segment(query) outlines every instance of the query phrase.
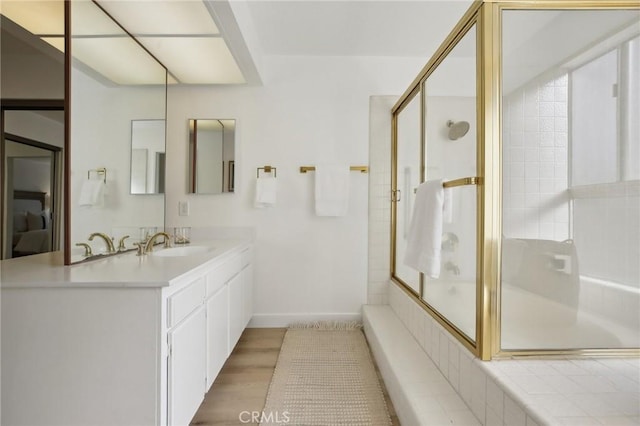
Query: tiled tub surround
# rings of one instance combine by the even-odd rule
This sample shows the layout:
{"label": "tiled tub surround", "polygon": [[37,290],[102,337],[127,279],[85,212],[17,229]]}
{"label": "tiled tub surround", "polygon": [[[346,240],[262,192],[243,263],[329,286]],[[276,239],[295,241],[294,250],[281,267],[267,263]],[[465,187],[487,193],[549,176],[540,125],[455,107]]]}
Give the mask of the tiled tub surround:
{"label": "tiled tub surround", "polygon": [[[390,307],[398,321],[402,323],[422,349],[431,359],[479,420],[484,425],[633,425],[640,424],[640,358],[614,359],[547,359],[482,361],[476,358],[402,290],[394,284],[389,284]],[[420,369],[421,365],[407,366],[403,370]],[[396,405],[397,412],[403,408]],[[383,376],[386,383],[390,380]]]}

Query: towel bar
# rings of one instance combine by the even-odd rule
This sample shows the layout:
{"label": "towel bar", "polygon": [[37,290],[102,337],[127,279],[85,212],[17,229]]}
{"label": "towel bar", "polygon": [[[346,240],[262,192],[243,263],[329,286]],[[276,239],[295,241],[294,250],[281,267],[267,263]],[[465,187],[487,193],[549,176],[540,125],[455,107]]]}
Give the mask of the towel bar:
{"label": "towel bar", "polygon": [[[466,178],[461,178],[449,181],[443,182],[443,188],[449,188],[461,186],[472,185],[482,185],[482,177],[464,177]],[[413,189],[414,195],[417,191],[417,187]]]}
{"label": "towel bar", "polygon": [[443,187],[446,188],[469,185],[482,185],[482,177],[473,177],[469,177],[461,178],[449,181],[443,182]]}
{"label": "towel bar", "polygon": [[[368,166],[351,166],[350,169],[352,171],[359,171],[362,173],[368,173]],[[300,173],[306,173],[310,171],[315,171],[315,166],[300,166]]]}

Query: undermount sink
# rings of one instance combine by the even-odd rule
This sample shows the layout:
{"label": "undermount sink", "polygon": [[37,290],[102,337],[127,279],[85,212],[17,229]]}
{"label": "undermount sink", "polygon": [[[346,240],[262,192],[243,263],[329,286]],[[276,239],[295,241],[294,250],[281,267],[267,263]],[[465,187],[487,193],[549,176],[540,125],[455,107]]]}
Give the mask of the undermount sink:
{"label": "undermount sink", "polygon": [[179,247],[173,247],[151,252],[152,256],[169,257],[181,257],[202,254],[212,251],[215,247],[199,246],[183,246]]}

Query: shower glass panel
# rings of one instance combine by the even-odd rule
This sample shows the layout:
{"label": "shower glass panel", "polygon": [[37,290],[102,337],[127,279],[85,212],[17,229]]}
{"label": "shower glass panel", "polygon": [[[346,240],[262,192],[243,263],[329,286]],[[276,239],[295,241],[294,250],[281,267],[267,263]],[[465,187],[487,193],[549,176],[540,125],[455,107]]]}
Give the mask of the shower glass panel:
{"label": "shower glass panel", "polygon": [[421,152],[421,124],[420,95],[418,91],[399,114],[397,120],[397,168],[396,173],[397,179],[395,199],[398,201],[394,203],[395,209],[395,254],[393,276],[403,282],[419,295],[420,289],[420,273],[414,269],[404,264],[404,260],[407,243],[407,238],[415,196],[414,190],[421,182],[421,169],[422,165],[419,153]]}
{"label": "shower glass panel", "polygon": [[[476,124],[477,108],[476,73],[476,27],[472,26],[448,55],[428,77],[423,88],[426,95],[425,114],[426,148],[425,153],[426,181],[441,179],[445,182],[461,178],[477,176],[477,147]],[[440,272],[438,277],[424,276],[422,299],[472,341],[476,341],[476,317],[477,187],[473,185],[445,188],[442,244]]]}
{"label": "shower glass panel", "polygon": [[502,154],[503,225],[501,287],[501,350],[632,348],[640,346],[640,183],[638,179],[640,145],[639,132],[640,79],[639,10],[503,10],[502,15]]}

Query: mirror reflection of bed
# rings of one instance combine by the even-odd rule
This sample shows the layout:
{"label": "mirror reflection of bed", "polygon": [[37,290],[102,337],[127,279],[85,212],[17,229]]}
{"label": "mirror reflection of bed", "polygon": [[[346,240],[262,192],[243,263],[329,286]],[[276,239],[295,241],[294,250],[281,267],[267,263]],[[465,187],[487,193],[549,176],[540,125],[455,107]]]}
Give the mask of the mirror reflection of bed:
{"label": "mirror reflection of bed", "polygon": [[47,205],[48,194],[44,192],[14,190],[12,219],[13,229],[11,243],[11,258],[51,251],[53,236],[51,222],[52,217],[51,212]]}

